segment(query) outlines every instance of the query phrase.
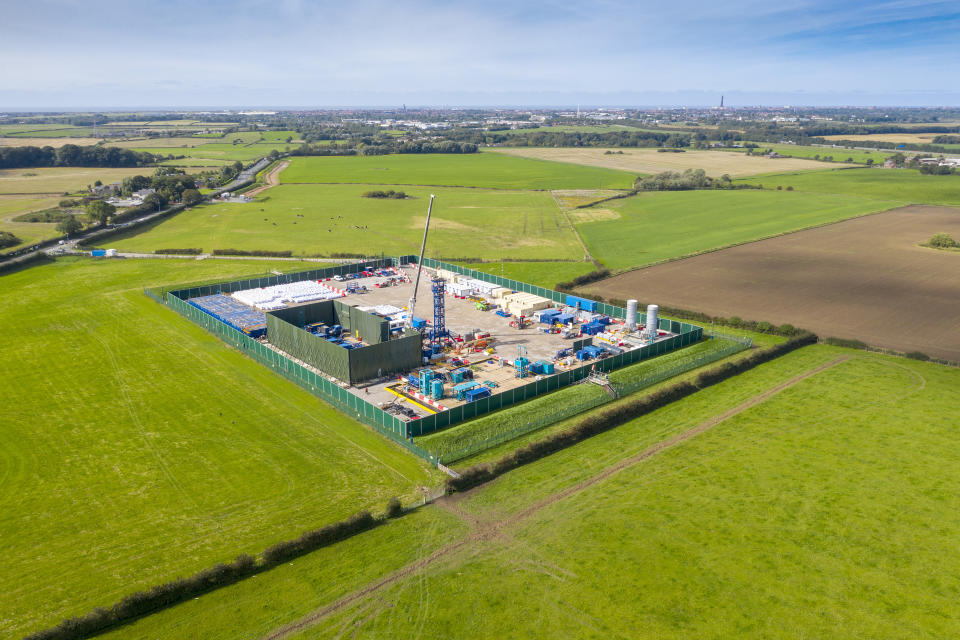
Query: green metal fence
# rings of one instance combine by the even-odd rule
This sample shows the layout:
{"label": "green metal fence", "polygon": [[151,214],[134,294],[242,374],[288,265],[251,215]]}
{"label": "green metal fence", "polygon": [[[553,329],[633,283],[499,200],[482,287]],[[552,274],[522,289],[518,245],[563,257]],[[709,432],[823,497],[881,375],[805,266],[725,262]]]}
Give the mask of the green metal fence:
{"label": "green metal fence", "polygon": [[[545,411],[529,422],[507,431],[502,432],[481,441],[453,451],[435,452],[440,463],[450,464],[505,442],[509,441],[611,401],[612,397],[607,395],[600,396],[575,403],[568,403],[559,398],[555,408]],[[722,348],[677,362],[668,367],[659,367],[636,380],[626,383],[610,382],[618,397],[644,389],[676,376],[728,357],[749,348],[751,342],[742,340],[732,341],[725,341]]]}
{"label": "green metal fence", "polygon": [[161,298],[154,293],[147,292],[150,297],[162,303],[262,364],[336,407],[345,413],[368,425],[432,464],[437,463],[434,455],[409,441],[407,431],[407,422],[387,413],[287,357],[219,321],[169,292]]}

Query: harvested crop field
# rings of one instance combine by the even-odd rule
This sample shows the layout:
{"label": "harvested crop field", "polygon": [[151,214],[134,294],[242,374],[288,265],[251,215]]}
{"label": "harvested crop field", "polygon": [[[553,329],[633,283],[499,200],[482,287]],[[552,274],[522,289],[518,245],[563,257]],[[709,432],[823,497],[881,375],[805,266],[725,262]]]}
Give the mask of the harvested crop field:
{"label": "harvested crop field", "polygon": [[102,142],[100,138],[87,137],[39,138],[17,137],[0,137],[0,146],[15,146],[19,147],[26,146],[44,147],[47,146],[58,148],[70,144],[80,146],[91,146]]}
{"label": "harvested crop field", "polygon": [[960,362],[960,253],[928,249],[918,245],[941,231],[960,238],[960,207],[910,206],[622,274],[587,287],[585,291],[612,298],[630,298],[722,316],[794,324],[825,336],[848,338],[905,352],[916,351]]}
{"label": "harvested crop field", "polygon": [[940,133],[875,133],[873,134],[848,134],[824,136],[826,140],[834,141],[839,140],[868,141],[898,142],[902,143],[925,144],[932,144],[934,138],[940,135],[945,135]]}
{"label": "harvested crop field", "polygon": [[[699,151],[691,150],[680,153],[660,152],[654,149],[552,148],[495,148],[495,152],[516,156],[614,169],[639,174],[654,174],[666,171],[681,171],[689,168],[705,170],[708,175],[716,177],[727,174],[734,178],[776,172],[823,169],[823,165],[815,161],[801,158],[786,158],[772,159],[735,152],[703,150]],[[840,166],[854,166],[841,163],[836,164]]]}

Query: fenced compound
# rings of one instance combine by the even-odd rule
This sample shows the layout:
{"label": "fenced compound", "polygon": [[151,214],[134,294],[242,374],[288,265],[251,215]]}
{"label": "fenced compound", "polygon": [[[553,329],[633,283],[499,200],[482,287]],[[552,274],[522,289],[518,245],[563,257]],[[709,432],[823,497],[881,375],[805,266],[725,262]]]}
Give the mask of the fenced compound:
{"label": "fenced compound", "polygon": [[[230,293],[240,290],[284,284],[306,279],[323,279],[346,274],[416,262],[416,256],[404,256],[399,258],[383,258],[364,262],[286,274],[255,277],[229,282],[205,283],[186,286],[145,289],[147,295],[174,310],[256,360],[361,421],[433,464],[439,463],[436,455],[414,444],[412,438],[524,401],[584,379],[593,371],[606,372],[699,342],[703,336],[702,327],[661,317],[658,328],[676,335],[642,347],[566,370],[449,410],[408,422],[384,411],[331,381],[186,302],[189,298]],[[566,294],[521,282],[425,258],[424,266],[444,269],[515,290],[542,296],[560,304],[564,303]],[[599,302],[595,311],[622,320],[626,315],[626,309]],[[525,427],[528,432],[543,425]]]}

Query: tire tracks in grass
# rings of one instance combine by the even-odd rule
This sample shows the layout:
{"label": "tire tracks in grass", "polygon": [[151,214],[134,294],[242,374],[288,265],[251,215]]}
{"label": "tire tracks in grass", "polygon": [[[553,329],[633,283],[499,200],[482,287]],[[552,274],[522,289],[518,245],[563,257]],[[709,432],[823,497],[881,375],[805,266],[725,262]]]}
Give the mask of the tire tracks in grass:
{"label": "tire tracks in grass", "polygon": [[433,503],[439,507],[457,516],[473,527],[472,531],[464,538],[439,549],[433,553],[332,602],[297,621],[284,626],[264,636],[262,640],[280,640],[305,629],[364,597],[391,585],[411,575],[464,548],[500,537],[503,529],[515,525],[548,507],[594,486],[621,472],[699,435],[723,422],[767,401],[781,392],[798,384],[809,378],[849,360],[854,356],[846,355],[816,367],[783,382],[752,398],[689,429],[651,446],[639,453],[619,461],[593,476],[572,486],[541,499],[515,514],[491,523],[481,523],[474,517],[463,512],[456,504],[460,500],[450,497],[441,498]]}

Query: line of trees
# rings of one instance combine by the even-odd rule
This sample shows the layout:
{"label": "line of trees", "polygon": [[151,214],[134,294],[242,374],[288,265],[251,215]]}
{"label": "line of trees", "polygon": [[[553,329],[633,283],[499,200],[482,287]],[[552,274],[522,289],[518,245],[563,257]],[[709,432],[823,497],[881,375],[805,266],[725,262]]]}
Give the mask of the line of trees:
{"label": "line of trees", "polygon": [[0,169],[69,166],[98,167],[138,167],[154,163],[159,158],[150,153],[97,145],[81,147],[77,145],[67,144],[59,148],[30,146],[20,147],[0,147]]}

